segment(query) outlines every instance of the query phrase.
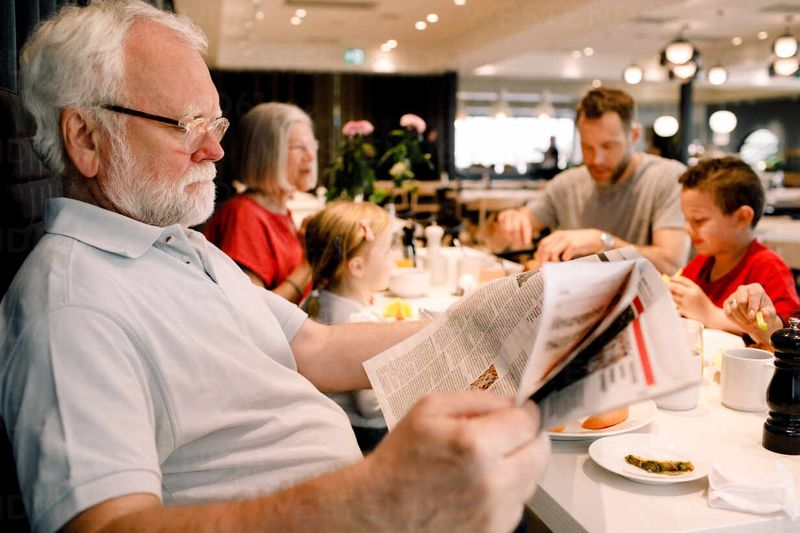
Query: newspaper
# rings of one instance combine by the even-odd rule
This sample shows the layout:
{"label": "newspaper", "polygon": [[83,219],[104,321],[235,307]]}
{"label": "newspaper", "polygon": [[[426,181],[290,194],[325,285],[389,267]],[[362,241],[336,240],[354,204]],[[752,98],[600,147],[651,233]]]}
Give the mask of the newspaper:
{"label": "newspaper", "polygon": [[421,397],[431,393],[476,388],[502,395],[514,395],[520,404],[530,398],[539,403],[545,428],[585,415],[600,412],[685,388],[700,381],[701,377],[691,362],[690,351],[680,318],[665,283],[656,269],[631,246],[565,263],[547,263],[539,270],[496,280],[462,298],[422,331],[363,363],[390,429]]}

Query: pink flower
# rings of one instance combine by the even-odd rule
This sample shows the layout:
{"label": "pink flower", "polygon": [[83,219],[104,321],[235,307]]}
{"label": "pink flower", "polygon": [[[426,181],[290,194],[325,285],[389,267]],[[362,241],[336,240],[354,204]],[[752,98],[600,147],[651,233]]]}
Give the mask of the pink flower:
{"label": "pink flower", "polygon": [[419,133],[423,133],[426,128],[426,124],[424,120],[420,117],[414,114],[404,114],[400,119],[400,123],[401,127],[410,128],[415,129]]}
{"label": "pink flower", "polygon": [[342,134],[349,138],[352,138],[357,135],[367,136],[375,130],[373,126],[368,120],[358,120],[356,121],[349,121],[345,123],[342,129]]}

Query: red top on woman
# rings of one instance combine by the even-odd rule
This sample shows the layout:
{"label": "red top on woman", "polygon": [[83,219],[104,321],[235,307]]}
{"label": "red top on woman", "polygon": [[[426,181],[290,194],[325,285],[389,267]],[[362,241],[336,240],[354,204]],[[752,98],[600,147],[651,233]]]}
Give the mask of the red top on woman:
{"label": "red top on woman", "polygon": [[303,260],[304,251],[290,212],[283,214],[276,214],[262,207],[257,201],[246,195],[240,194],[232,198],[216,211],[205,227],[204,234],[209,241],[217,246],[237,263],[260,277],[267,289],[273,289],[282,283],[287,277]]}

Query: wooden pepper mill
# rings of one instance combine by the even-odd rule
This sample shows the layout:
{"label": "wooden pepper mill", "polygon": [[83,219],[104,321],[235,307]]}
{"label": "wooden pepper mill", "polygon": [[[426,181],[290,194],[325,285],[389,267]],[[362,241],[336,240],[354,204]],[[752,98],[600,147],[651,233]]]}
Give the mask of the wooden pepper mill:
{"label": "wooden pepper mill", "polygon": [[800,318],[789,318],[790,327],[776,331],[771,337],[771,343],[775,351],[775,370],[767,390],[767,403],[769,415],[765,423],[762,438],[762,445],[767,449],[781,454],[800,455],[800,328]]}

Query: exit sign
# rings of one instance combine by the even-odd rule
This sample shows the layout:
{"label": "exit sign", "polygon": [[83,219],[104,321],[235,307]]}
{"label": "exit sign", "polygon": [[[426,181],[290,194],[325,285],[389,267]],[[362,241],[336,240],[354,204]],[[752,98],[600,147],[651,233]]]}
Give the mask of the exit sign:
{"label": "exit sign", "polygon": [[344,61],[345,64],[356,65],[364,65],[366,56],[365,50],[360,48],[346,48],[343,55]]}

